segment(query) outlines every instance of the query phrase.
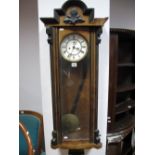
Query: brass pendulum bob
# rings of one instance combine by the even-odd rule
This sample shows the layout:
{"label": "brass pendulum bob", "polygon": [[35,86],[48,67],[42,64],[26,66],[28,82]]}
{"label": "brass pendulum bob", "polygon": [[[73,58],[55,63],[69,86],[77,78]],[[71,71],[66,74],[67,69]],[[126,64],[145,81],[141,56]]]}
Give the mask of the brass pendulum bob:
{"label": "brass pendulum bob", "polygon": [[78,119],[77,115],[70,113],[66,114],[65,113],[62,117],[62,125],[63,131],[71,132],[75,131],[79,126],[80,124],[79,117]]}

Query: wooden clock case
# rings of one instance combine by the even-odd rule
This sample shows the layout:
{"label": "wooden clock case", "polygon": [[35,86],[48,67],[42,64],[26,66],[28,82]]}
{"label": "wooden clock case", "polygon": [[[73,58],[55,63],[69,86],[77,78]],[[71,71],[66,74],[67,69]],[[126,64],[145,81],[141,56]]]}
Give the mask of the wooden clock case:
{"label": "wooden clock case", "polygon": [[[102,32],[102,28],[107,19],[108,18],[94,18],[94,9],[86,7],[88,6],[80,0],[67,0],[63,5],[61,9],[54,9],[54,18],[41,18],[41,21],[46,25],[46,31],[48,35],[48,42],[50,46],[51,77],[53,102],[53,110],[54,128],[52,133],[52,137],[51,144],[52,148],[60,148],[74,150],[82,149],[99,148],[102,146],[100,140],[100,136],[99,131],[97,126],[98,106],[98,61],[99,51],[100,36]],[[86,57],[83,61],[87,62],[87,72],[85,76],[84,84],[83,88],[81,92],[80,103],[77,110],[78,116],[80,120],[82,125],[87,125],[85,129],[78,133],[72,134],[68,134],[69,139],[65,139],[63,134],[62,127],[62,119],[63,115],[71,106],[69,102],[74,94],[74,89],[79,86],[76,86],[70,90],[66,87],[65,76],[63,79],[62,70],[67,68],[69,62],[65,62],[62,58],[60,54],[60,44],[64,37],[73,33],[77,33],[85,37],[88,43],[89,47],[88,53]],[[73,81],[78,81],[79,77],[79,71],[75,71],[75,73],[71,75]],[[78,66],[80,66],[82,62],[78,62]]]}

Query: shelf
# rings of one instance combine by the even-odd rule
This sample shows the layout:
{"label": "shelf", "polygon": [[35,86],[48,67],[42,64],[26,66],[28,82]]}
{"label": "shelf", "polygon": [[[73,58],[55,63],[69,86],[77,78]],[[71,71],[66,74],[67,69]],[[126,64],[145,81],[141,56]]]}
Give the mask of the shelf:
{"label": "shelf", "polygon": [[[135,82],[135,68],[134,67],[120,67],[118,68],[117,81],[117,85],[118,87],[121,86],[119,87],[124,86],[133,85]],[[130,64],[128,64],[128,66],[132,65]]]}
{"label": "shelf", "polygon": [[131,90],[132,91],[127,91],[122,93],[118,93],[116,98],[116,102],[115,107],[116,107],[122,103],[124,103],[126,100],[130,98],[131,100],[135,100],[135,91]]}
{"label": "shelf", "polygon": [[130,114],[128,114],[126,115],[114,123],[114,128],[112,132],[118,132],[127,128],[131,126],[135,127],[134,126],[134,121],[135,123],[134,118],[134,116]]}
{"label": "shelf", "polygon": [[133,63],[120,63],[119,62],[118,67],[135,67],[135,64]]}
{"label": "shelf", "polygon": [[129,85],[121,86],[119,86],[117,90],[118,93],[124,92],[128,91],[133,90],[135,89],[135,85],[133,84]]}
{"label": "shelf", "polygon": [[134,31],[127,31],[123,29],[111,29],[110,32],[110,61],[109,90],[109,102],[108,115],[110,119],[108,123],[108,133],[121,133],[125,131],[130,128],[134,128],[135,103],[135,50],[135,40]]}
{"label": "shelf", "polygon": [[118,104],[114,107],[116,107],[116,115],[130,110],[131,109],[135,107],[135,101],[131,99],[129,100],[127,100],[123,102]]}

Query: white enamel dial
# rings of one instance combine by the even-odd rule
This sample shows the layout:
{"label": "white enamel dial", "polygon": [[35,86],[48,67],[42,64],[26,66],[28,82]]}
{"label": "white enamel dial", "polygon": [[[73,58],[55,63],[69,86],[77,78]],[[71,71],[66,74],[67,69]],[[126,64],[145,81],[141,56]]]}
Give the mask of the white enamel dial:
{"label": "white enamel dial", "polygon": [[84,38],[84,37],[78,34],[70,34],[65,37],[61,43],[60,47],[60,51],[63,58],[68,61],[73,62],[77,62],[83,59],[86,55],[88,50],[88,46],[87,42]]}

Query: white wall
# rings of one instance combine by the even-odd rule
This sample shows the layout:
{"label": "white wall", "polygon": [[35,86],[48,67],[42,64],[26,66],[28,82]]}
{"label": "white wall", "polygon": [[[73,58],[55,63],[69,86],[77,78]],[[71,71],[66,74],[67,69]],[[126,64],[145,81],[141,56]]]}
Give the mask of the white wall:
{"label": "white wall", "polygon": [[39,45],[38,26],[38,22],[37,17],[38,19],[37,6],[37,0],[19,0],[20,4],[19,15],[20,13],[19,21],[20,19],[19,28],[19,36],[20,40],[19,45],[19,81],[20,85],[19,92],[19,108],[21,109],[25,109],[37,111],[41,113],[42,113],[41,92],[40,72],[39,61]]}
{"label": "white wall", "polygon": [[[51,133],[53,128],[52,113],[52,108],[51,104],[52,104],[51,96],[50,79],[49,50],[49,46],[47,42],[47,37],[43,23],[39,22],[40,47],[40,52],[41,72],[42,94],[43,111],[44,117],[45,132],[46,154],[49,155],[53,154],[54,155],[67,155],[67,151],[58,150],[60,149],[55,150],[51,149],[50,144],[51,138]],[[105,25],[102,37],[102,43],[100,46],[100,58],[99,67],[100,65],[99,76],[99,130],[101,131],[102,139],[103,146],[102,149],[98,150],[93,149],[87,152],[88,155],[105,155],[106,140],[107,112],[108,90],[108,77],[109,71],[108,73],[109,65],[108,67],[109,55],[109,20]],[[38,3],[39,13],[39,17],[52,17],[53,15],[53,9],[56,8],[60,8],[64,2],[64,0],[55,1],[51,0],[39,0]],[[95,8],[95,16],[98,17],[109,17],[109,0],[83,0],[88,6],[89,7]]]}
{"label": "white wall", "polygon": [[110,0],[110,27],[115,28],[120,28],[135,29],[135,0]]}

